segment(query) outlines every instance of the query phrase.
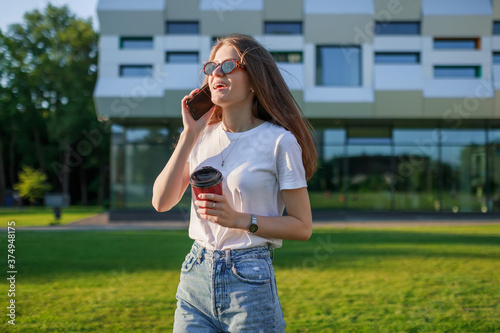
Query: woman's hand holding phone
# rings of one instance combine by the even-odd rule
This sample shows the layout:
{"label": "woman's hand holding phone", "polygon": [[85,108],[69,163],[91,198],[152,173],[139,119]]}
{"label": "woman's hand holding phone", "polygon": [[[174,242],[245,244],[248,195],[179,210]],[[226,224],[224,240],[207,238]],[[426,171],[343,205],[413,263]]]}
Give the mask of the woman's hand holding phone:
{"label": "woman's hand holding phone", "polygon": [[194,119],[192,113],[187,105],[187,101],[191,99],[201,90],[197,88],[190,92],[190,94],[185,96],[182,100],[181,104],[182,108],[182,114],[184,130],[190,132],[192,132],[198,135],[204,130],[207,125],[214,110],[214,107],[212,107],[202,116],[197,120]]}

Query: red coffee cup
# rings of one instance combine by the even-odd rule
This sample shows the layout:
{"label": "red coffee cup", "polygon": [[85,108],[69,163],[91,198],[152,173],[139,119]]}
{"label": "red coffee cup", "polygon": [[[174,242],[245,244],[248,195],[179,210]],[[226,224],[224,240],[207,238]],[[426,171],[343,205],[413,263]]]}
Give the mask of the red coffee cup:
{"label": "red coffee cup", "polygon": [[198,195],[201,193],[211,193],[215,194],[222,195],[222,182],[223,178],[222,173],[218,170],[210,166],[206,166],[196,171],[191,175],[190,179],[190,183],[196,199],[198,199]]}

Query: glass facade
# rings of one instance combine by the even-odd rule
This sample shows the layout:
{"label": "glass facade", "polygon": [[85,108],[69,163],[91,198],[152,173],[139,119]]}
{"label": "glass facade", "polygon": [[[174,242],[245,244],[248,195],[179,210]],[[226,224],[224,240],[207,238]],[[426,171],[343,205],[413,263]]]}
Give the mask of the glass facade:
{"label": "glass facade", "polygon": [[317,60],[316,83],[319,86],[361,86],[361,50],[359,46],[318,46],[317,51]]}
{"label": "glass facade", "polygon": [[488,133],[487,160],[487,183],[486,192],[488,196],[488,211],[500,211],[500,129],[491,129]]}
{"label": "glass facade", "polygon": [[437,78],[472,78],[472,79],[481,77],[481,66],[434,66],[434,77]]}
{"label": "glass facade", "polygon": [[175,51],[173,52],[166,52],[166,62],[169,63],[198,63],[199,61],[199,57],[198,52],[179,52]]}
{"label": "glass facade", "polygon": [[391,129],[389,135],[384,135],[388,129],[371,126],[364,130],[368,135],[361,137],[355,134],[363,131],[362,127],[352,130],[348,128],[325,129],[320,131],[322,137],[320,166],[318,173],[320,180],[308,188],[311,192],[324,191],[323,195],[311,195],[312,198],[320,198],[327,202],[322,207],[349,209],[356,210],[379,210],[437,212],[477,212],[500,211],[500,129],[448,129],[430,128],[426,129],[396,128]]}
{"label": "glass facade", "polygon": [[467,50],[471,50],[480,49],[480,40],[476,38],[470,39],[445,39],[436,38],[434,41],[434,49],[441,50],[450,50],[454,49]]}
{"label": "glass facade", "polygon": [[296,52],[270,52],[271,56],[272,55],[276,62],[281,63],[302,63],[303,59],[302,54],[302,52],[298,51]]}
{"label": "glass facade", "polygon": [[111,159],[111,190],[112,208],[120,209],[123,208],[151,208],[151,203],[152,187],[157,176],[165,165],[170,155],[169,147],[172,147],[172,140],[168,129],[160,127],[125,127],[114,124],[112,132]]}
{"label": "glass facade", "polygon": [[398,53],[380,52],[376,52],[375,55],[375,63],[378,64],[420,64],[420,53]]}
{"label": "glass facade", "polygon": [[152,75],[153,67],[152,65],[121,65],[120,68],[120,76],[123,77],[139,77],[150,76]]}
{"label": "glass facade", "polygon": [[121,37],[120,40],[120,49],[153,49],[153,38],[151,37]]}
{"label": "glass facade", "polygon": [[496,34],[500,34],[500,21],[495,21],[493,24],[493,34],[498,35]]}
{"label": "glass facade", "polygon": [[265,34],[269,34],[290,35],[298,35],[302,34],[302,22],[266,22],[264,28]]}
{"label": "glass facade", "polygon": [[[476,128],[449,129],[445,128],[405,128],[373,125],[369,126],[350,126],[331,128],[316,128],[319,141],[319,167],[314,179],[308,185],[313,208],[343,209],[363,211],[448,212],[500,212],[500,129]],[[112,187],[112,208],[151,208],[151,193],[154,181],[168,160],[175,142],[173,137],[178,135],[177,127],[170,131],[164,127],[127,127],[114,125],[112,129],[111,169]]]}
{"label": "glass facade", "polygon": [[166,33],[169,34],[198,34],[199,32],[199,23],[195,21],[168,21],[170,22],[166,22]]}
{"label": "glass facade", "polygon": [[500,52],[494,52],[493,55],[493,63],[496,64],[500,64]]}
{"label": "glass facade", "polygon": [[378,35],[420,35],[420,22],[376,22],[375,29],[375,33]]}

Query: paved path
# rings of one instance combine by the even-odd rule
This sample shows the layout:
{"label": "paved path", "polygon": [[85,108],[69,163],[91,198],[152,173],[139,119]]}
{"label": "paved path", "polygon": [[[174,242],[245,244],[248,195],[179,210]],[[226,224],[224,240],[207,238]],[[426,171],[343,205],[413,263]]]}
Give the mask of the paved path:
{"label": "paved path", "polygon": [[[188,228],[188,222],[183,220],[155,221],[109,221],[108,213],[104,213],[69,224],[58,226],[34,227],[17,227],[16,230],[45,231],[109,231],[146,230],[184,230]],[[366,228],[384,228],[403,227],[441,226],[500,225],[500,219],[495,218],[489,219],[464,219],[459,219],[400,219],[388,221],[386,220],[369,220],[363,219],[346,221],[342,220],[337,221],[333,220],[322,219],[313,223],[314,228],[332,227],[335,228],[359,227]]]}

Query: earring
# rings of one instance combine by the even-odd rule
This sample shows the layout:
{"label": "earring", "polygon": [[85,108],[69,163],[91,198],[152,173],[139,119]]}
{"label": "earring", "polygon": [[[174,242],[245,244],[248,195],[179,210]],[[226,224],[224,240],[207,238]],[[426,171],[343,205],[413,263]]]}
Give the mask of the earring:
{"label": "earring", "polygon": [[253,88],[251,88],[251,93],[254,93],[255,92]]}

